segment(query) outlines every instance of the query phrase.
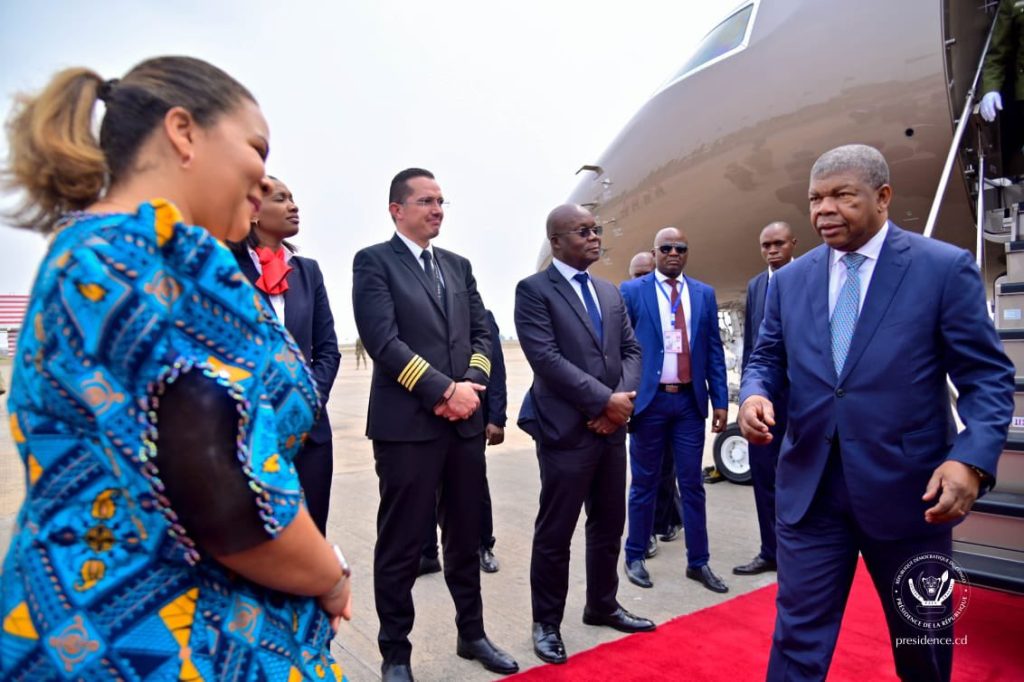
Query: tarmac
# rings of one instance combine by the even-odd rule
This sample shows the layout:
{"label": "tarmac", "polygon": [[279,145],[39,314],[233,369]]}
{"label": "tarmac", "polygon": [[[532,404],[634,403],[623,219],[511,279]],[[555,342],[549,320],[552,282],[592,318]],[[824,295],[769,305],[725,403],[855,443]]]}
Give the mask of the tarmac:
{"label": "tarmac", "polygon": [[[364,433],[371,370],[355,367],[354,352],[344,349],[342,365],[328,404],[333,430],[335,456],[328,538],[342,547],[353,570],[354,618],[341,626],[331,648],[350,681],[379,680],[381,660],[376,640],[378,626],[372,590],[372,561],[379,496],[371,446]],[[530,549],[540,487],[538,468],[532,439],[515,426],[519,406],[533,376],[516,342],[504,342],[510,401],[505,443],[487,449],[488,478],[492,499],[499,573],[481,575],[485,627],[489,638],[516,658],[522,671],[543,664],[532,651],[529,573]],[[659,623],[715,605],[775,582],[774,572],[750,577],[732,575],[731,567],[749,561],[758,552],[759,542],[752,487],[723,482],[706,486],[711,566],[727,583],[731,592],[720,596],[685,578],[684,538],[660,544],[658,555],[646,562],[655,587],[646,590],[630,584],[620,570],[619,603],[630,611]],[[418,680],[489,680],[497,677],[474,662],[456,657],[455,609],[441,573],[419,577],[413,592],[417,616],[411,636],[413,673]],[[585,596],[583,512],[573,540],[567,607],[561,630],[569,656],[627,635],[607,628],[581,624]],[[6,553],[17,511],[24,495],[24,472],[9,432],[5,399],[0,401],[0,528],[0,556]],[[713,437],[709,432],[705,452],[705,465],[711,465]],[[5,357],[0,364],[9,386],[10,364]]]}

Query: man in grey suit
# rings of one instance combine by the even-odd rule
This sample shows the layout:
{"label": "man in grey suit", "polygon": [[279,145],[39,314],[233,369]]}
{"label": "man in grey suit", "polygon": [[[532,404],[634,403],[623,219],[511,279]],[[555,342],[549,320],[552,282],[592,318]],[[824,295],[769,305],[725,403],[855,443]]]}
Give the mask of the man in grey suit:
{"label": "man in grey suit", "polygon": [[582,622],[632,632],[655,629],[652,621],[629,614],[616,600],[618,581],[616,569],[625,518],[625,424],[631,413],[640,377],[641,353],[619,292],[612,283],[590,277],[586,269],[601,256],[601,231],[590,212],[578,205],[562,205],[550,212],[546,227],[553,257],[551,267],[519,282],[516,292],[515,322],[522,349],[534,372],[534,380],[521,408],[519,425],[536,440],[542,485],[531,560],[531,579],[534,649],[539,658],[550,663],[564,663],[567,657],[560,633],[568,585],[570,542],[582,506],[587,507],[586,542],[587,597]]}

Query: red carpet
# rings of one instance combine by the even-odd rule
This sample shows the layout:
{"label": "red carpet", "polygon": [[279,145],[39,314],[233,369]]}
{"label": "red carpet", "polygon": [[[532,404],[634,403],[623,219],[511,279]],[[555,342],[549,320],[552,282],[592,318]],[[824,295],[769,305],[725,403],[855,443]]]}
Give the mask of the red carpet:
{"label": "red carpet", "polygon": [[[632,635],[572,656],[564,666],[543,665],[514,677],[518,681],[586,681],[612,679],[619,681],[663,679],[688,680],[764,680],[774,624],[776,587],[772,585],[695,613],[682,616],[660,626],[655,632]],[[967,644],[955,646],[953,681],[974,682],[1024,680],[1024,598],[972,586],[969,605],[955,626],[957,638],[967,636]],[[881,604],[862,562],[856,575],[828,680],[833,681],[868,682],[897,680]]]}

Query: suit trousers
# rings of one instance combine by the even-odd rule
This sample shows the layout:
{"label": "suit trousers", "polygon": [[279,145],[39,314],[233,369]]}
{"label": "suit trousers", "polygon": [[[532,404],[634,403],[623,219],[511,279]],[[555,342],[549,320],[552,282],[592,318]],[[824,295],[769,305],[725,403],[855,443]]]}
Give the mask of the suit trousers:
{"label": "suit trousers", "polygon": [[672,527],[682,527],[681,500],[676,479],[674,457],[671,447],[665,447],[663,455],[661,477],[656,499],[653,532],[662,535],[668,533]]}
{"label": "suit trousers", "polygon": [[775,561],[777,551],[775,497],[776,473],[779,452],[786,428],[785,420],[777,414],[775,426],[771,428],[773,439],[766,445],[748,445],[748,454],[761,542],[759,556],[768,561]]}
{"label": "suit trousers", "polygon": [[[918,629],[903,619],[893,601],[894,577],[906,561],[920,554],[931,553],[952,557],[952,534],[949,527],[937,527],[935,533],[892,541],[879,541],[867,536],[859,526],[852,512],[838,449],[834,447],[813,502],[805,517],[794,526],[778,521],[778,575],[777,616],[767,676],[768,681],[826,680],[860,552],[882,603],[887,622],[897,675],[903,680],[926,681],[950,680],[952,661],[952,644],[936,644],[937,639],[953,638],[952,626],[929,630]],[[922,638],[932,643],[915,644],[898,643],[899,638]],[[907,495],[921,496],[922,490],[908,490]]]}
{"label": "suit trousers", "polygon": [[585,444],[575,448],[551,448],[538,443],[537,449],[541,482],[539,510],[535,525],[530,571],[533,621],[558,626],[563,619],[569,578],[570,544],[582,507],[586,510],[587,518],[585,527],[586,547],[587,608],[599,614],[610,614],[618,608],[617,595],[618,580],[617,565],[625,519],[626,456],[624,443],[613,444],[595,434],[587,434]]}
{"label": "suit trousers", "polygon": [[374,552],[374,592],[380,625],[378,643],[385,663],[409,663],[411,647],[408,637],[414,622],[414,606],[411,592],[417,576],[423,540],[434,521],[435,507],[441,524],[444,559],[444,576],[455,605],[457,630],[464,639],[475,640],[484,636],[478,551],[480,531],[480,498],[484,472],[484,433],[467,438],[462,438],[450,424],[441,437],[429,441],[411,442],[372,441],[381,496],[377,519],[377,540]]}
{"label": "suit trousers", "polygon": [[322,534],[326,535],[326,528],[328,516],[333,472],[333,443],[329,440],[325,443],[315,443],[308,440],[295,458],[294,463],[303,491],[308,511]]}
{"label": "suit trousers", "polygon": [[641,560],[653,528],[655,500],[660,478],[663,451],[667,447],[672,447],[683,510],[683,521],[688,567],[698,568],[709,562],[709,549],[706,525],[706,503],[701,468],[705,438],[705,418],[700,414],[692,388],[674,394],[658,391],[643,412],[633,418],[631,461],[632,480],[629,493],[629,529],[625,549],[626,561]]}
{"label": "suit trousers", "polygon": [[[493,549],[496,540],[493,534],[493,514],[488,482],[485,474],[482,488],[480,516],[480,525],[481,531],[479,548],[484,549]],[[437,558],[438,552],[436,510],[435,515],[429,528],[422,549],[422,556],[429,558]]]}

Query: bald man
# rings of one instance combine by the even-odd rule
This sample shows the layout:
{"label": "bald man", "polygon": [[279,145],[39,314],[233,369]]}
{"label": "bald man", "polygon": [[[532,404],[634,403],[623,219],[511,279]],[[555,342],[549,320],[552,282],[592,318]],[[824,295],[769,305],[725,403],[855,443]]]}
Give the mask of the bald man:
{"label": "bald man", "polygon": [[[760,551],[750,562],[732,568],[735,575],[753,575],[776,570],[775,495],[775,473],[780,445],[786,428],[785,399],[779,401],[775,424],[772,428],[773,440],[766,445],[748,444],[748,452],[761,542]],[[756,343],[758,331],[763,319],[768,286],[776,271],[791,262],[797,242],[790,225],[777,220],[762,228],[759,238],[761,255],[769,267],[748,282],[745,312],[744,339],[742,362],[744,369]]]}
{"label": "bald man", "polygon": [[[658,551],[658,539],[669,542],[677,538],[682,527],[680,498],[676,482],[674,460],[671,448],[666,448],[663,457],[661,475],[656,500],[653,532],[649,539],[645,554],[646,559],[654,558]],[[630,279],[637,279],[655,270],[654,251],[640,251],[631,258],[628,270]]]}
{"label": "bald man", "polygon": [[534,651],[540,659],[550,663],[565,663],[567,656],[560,632],[568,588],[570,543],[582,507],[586,508],[586,559],[587,593],[582,622],[629,632],[655,629],[653,621],[630,614],[617,603],[617,562],[625,519],[626,423],[632,411],[641,364],[640,351],[618,290],[609,282],[591,277],[586,270],[601,257],[601,228],[587,209],[577,205],[562,205],[550,212],[546,232],[551,246],[552,264],[545,270],[520,281],[516,289],[515,322],[522,349],[535,375],[520,411],[519,425],[535,439],[541,478],[541,490],[531,558],[531,583]]}
{"label": "bald man", "polygon": [[625,547],[627,579],[639,586],[650,588],[653,584],[645,564],[645,550],[653,528],[655,499],[665,447],[672,447],[683,512],[687,559],[686,577],[699,582],[712,592],[727,593],[727,585],[711,570],[706,521],[706,507],[701,468],[710,398],[713,433],[724,431],[727,416],[728,394],[723,347],[719,331],[717,302],[712,287],[682,274],[690,251],[685,232],[672,226],[658,231],[653,245],[657,271],[622,284],[622,294],[643,353],[642,377],[631,427],[631,466],[632,480],[629,496],[629,531]]}
{"label": "bald man", "polygon": [[630,279],[635,279],[652,272],[655,268],[655,263],[653,253],[649,251],[643,251],[634,255],[629,264],[628,271]]}

